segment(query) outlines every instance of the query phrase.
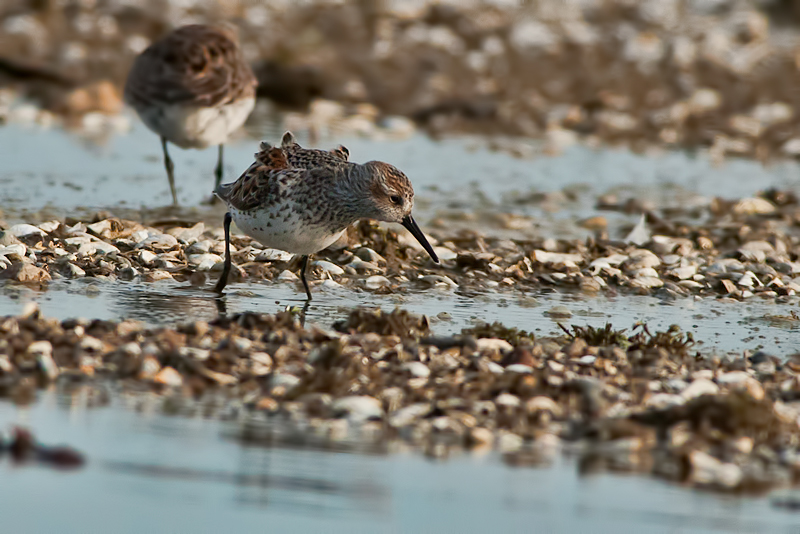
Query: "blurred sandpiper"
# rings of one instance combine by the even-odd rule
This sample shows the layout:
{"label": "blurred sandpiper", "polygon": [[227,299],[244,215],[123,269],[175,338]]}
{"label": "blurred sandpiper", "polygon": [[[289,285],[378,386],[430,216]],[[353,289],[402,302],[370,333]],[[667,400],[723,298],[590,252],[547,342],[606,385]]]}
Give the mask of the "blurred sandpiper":
{"label": "blurred sandpiper", "polygon": [[353,222],[365,218],[401,224],[415,237],[435,262],[439,262],[437,255],[412,217],[414,191],[408,178],[394,166],[374,160],[361,165],[348,161],[349,152],[343,147],[328,151],[301,148],[291,133],[287,131],[279,148],[263,142],[253,165],[234,183],[221,185],[215,192],[229,207],[224,220],[225,242],[225,261],[222,275],[215,289],[221,293],[226,285],[231,266],[230,245],[230,225],[233,220],[241,231],[266,246],[302,256],[300,274],[308,300],[312,298],[305,273],[310,255],[320,251],[334,243]]}
{"label": "blurred sandpiper", "polygon": [[175,30],[153,43],[136,58],[127,79],[124,94],[126,102],[133,107],[146,126],[161,137],[165,165],[174,205],[178,203],[174,178],[174,165],[169,155],[167,143],[172,143],[182,148],[205,148],[212,145],[219,145],[215,187],[219,187],[223,174],[223,146],[232,132],[242,126],[254,107],[257,81],[239,48],[233,31],[228,28],[203,25],[187,25]]}

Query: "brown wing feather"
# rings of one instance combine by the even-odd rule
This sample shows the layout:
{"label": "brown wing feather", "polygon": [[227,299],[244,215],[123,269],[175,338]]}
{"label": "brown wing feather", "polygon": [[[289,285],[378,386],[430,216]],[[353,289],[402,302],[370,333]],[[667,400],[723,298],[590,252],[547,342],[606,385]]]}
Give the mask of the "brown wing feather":
{"label": "brown wing feather", "polygon": [[[345,147],[340,145],[336,148],[329,151],[318,149],[314,149],[304,148],[296,142],[294,135],[290,132],[286,132],[282,139],[280,149],[285,153],[290,168],[294,168],[309,169],[323,167],[334,167],[348,162],[349,154],[349,150]],[[263,154],[274,148],[266,142],[262,142],[260,148],[260,152],[256,154],[256,159],[262,162]]]}
{"label": "brown wing feather", "polygon": [[235,183],[221,185],[214,193],[229,205],[239,210],[244,211],[280,201],[280,184],[296,179],[305,180],[321,175],[334,176],[329,171],[340,168],[344,165],[351,165],[347,160],[350,152],[342,145],[330,151],[303,148],[296,143],[293,135],[289,131],[284,136],[280,147],[273,146],[266,142],[261,142],[259,151],[255,155],[255,161]]}
{"label": "brown wing feather", "polygon": [[185,103],[200,106],[216,106],[238,99],[255,95],[256,79],[239,48],[228,32],[220,28],[202,25],[189,25],[177,29],[152,44],[136,58],[129,74],[125,89],[125,98],[131,104],[155,102],[167,104]]}

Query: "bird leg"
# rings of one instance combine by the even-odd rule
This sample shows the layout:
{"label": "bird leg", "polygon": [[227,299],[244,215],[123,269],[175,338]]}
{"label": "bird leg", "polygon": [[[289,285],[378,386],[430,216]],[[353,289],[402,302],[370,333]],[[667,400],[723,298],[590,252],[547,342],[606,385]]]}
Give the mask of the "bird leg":
{"label": "bird leg", "polygon": [[167,140],[165,137],[161,137],[163,153],[164,155],[164,163],[168,178],[171,193],[173,202],[173,206],[177,206],[178,202],[175,185],[174,176],[174,164],[168,153]]}
{"label": "bird leg", "polygon": [[[224,145],[220,144],[218,148],[218,159],[217,164],[214,171],[215,177],[215,183],[214,192],[218,189],[222,181],[223,177],[223,159]],[[211,198],[209,199],[208,204],[213,205],[217,200],[216,195],[212,194]]]}
{"label": "bird leg", "polygon": [[303,284],[305,291],[307,295],[307,301],[311,301],[312,297],[306,277],[306,271],[309,260],[310,255],[304,255],[301,260],[300,273],[301,280]]}
{"label": "bird leg", "polygon": [[229,212],[225,214],[224,221],[225,247],[225,256],[222,274],[218,282],[215,287],[215,291],[221,294],[227,283],[229,274],[231,267],[230,238],[230,227],[232,220],[231,214]]}

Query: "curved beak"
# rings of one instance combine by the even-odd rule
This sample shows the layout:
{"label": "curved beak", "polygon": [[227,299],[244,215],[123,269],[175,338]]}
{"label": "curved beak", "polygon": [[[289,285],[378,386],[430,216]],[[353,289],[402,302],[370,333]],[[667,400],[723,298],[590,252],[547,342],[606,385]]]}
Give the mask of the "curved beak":
{"label": "curved beak", "polygon": [[416,223],[410,214],[404,218],[401,223],[417,240],[431,257],[436,264],[440,263],[438,257],[425,236]]}

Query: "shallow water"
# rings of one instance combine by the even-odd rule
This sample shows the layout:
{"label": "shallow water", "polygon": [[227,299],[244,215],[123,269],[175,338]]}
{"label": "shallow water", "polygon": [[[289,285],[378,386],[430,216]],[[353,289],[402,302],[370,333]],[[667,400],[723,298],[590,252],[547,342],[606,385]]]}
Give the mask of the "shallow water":
{"label": "shallow water", "polygon": [[743,498],[695,492],[652,479],[606,473],[581,477],[573,461],[558,457],[553,464],[533,468],[506,466],[497,454],[468,454],[436,462],[413,452],[357,454],[308,449],[244,446],[225,437],[227,428],[235,424],[131,411],[117,397],[108,407],[86,408],[84,395],[59,395],[50,390],[31,409],[0,402],[0,429],[19,423],[29,426],[44,444],[68,444],[86,454],[88,462],[82,470],[61,472],[33,466],[16,466],[0,460],[0,501],[3,507],[3,532],[59,532],[63,533],[126,532],[263,532],[267,524],[271,532],[486,532],[501,529],[506,532],[644,532],[648,533],[797,532],[800,516],[773,506],[769,497]]}
{"label": "shallow water", "polygon": [[[456,457],[433,463],[416,453],[355,455],[316,450],[246,447],[225,438],[226,423],[131,411],[117,395],[109,407],[87,409],[79,398],[59,396],[50,391],[30,409],[0,402],[0,430],[24,423],[45,443],[66,443],[86,453],[90,464],[80,472],[62,473],[36,467],[18,468],[0,462],[0,503],[16,512],[2,515],[3,532],[123,532],[201,530],[262,531],[267,524],[272,530],[350,532],[486,531],[501,526],[507,531],[678,532],[798,532],[800,517],[771,506],[768,498],[734,498],[694,492],[647,478],[606,474],[580,478],[572,461],[560,458],[553,466],[512,469],[496,455]],[[517,231],[518,235],[585,236],[576,219],[602,214],[619,230],[637,216],[596,211],[593,201],[600,192],[656,200],[660,206],[707,202],[714,194],[737,199],[772,186],[797,190],[800,172],[794,163],[765,168],[754,162],[733,161],[720,168],[682,153],[647,158],[624,151],[571,148],[561,156],[518,159],[485,149],[485,141],[470,139],[435,141],[419,136],[397,142],[350,138],[320,141],[320,146],[348,145],[353,160],[384,159],[404,169],[416,185],[420,224],[453,212],[514,213],[535,218],[533,227]],[[137,124],[130,134],[112,138],[101,147],[60,131],[8,125],[0,129],[0,201],[7,221],[42,219],[85,214],[101,209],[152,219],[171,216],[220,221],[223,208],[200,205],[210,192],[215,151],[174,151],[182,210],[147,210],[170,202],[157,139]],[[357,305],[403,308],[432,317],[436,333],[456,333],[477,321],[498,321],[543,335],[562,333],[547,311],[560,304],[574,312],[563,324],[627,327],[644,320],[654,332],[675,323],[703,342],[699,350],[726,353],[761,348],[781,356],[794,352],[799,323],[768,318],[788,314],[798,302],[779,304],[755,299],[744,303],[692,298],[667,301],[645,296],[592,296],[550,290],[469,295],[438,289],[385,296],[346,289],[317,288],[306,321],[328,327]],[[155,326],[216,317],[219,302],[212,293],[172,282],[148,284],[75,280],[53,282],[44,293],[7,283],[0,285],[0,315],[20,313],[26,302],[36,300],[47,317],[134,318]],[[227,312],[278,310],[304,304],[296,285],[260,281],[230,286],[224,301]],[[242,138],[226,151],[227,177],[233,180],[251,161],[256,142]],[[570,192],[549,205],[519,200],[533,192],[560,192]],[[276,126],[261,125],[274,142],[280,135]],[[509,232],[488,226],[486,232]]]}
{"label": "shallow water", "polygon": [[[795,352],[800,321],[782,319],[774,316],[788,315],[797,306],[756,299],[746,302],[686,298],[668,301],[648,296],[617,295],[612,297],[544,291],[521,296],[515,293],[466,296],[438,288],[401,295],[377,295],[367,292],[358,292],[343,288],[315,288],[313,301],[306,314],[307,324],[315,323],[325,327],[346,316],[353,307],[361,305],[379,307],[388,312],[397,307],[429,316],[435,333],[442,335],[454,334],[475,323],[496,321],[541,335],[559,335],[563,333],[558,324],[603,326],[609,322],[616,328],[631,328],[637,321],[645,322],[652,331],[664,330],[674,323],[701,342],[696,348],[705,352],[741,354],[744,349],[760,349],[782,356]],[[198,320],[210,320],[218,315],[220,301],[214,293],[174,282],[159,282],[148,284],[122,282],[98,283],[86,279],[51,282],[49,291],[41,292],[16,286],[0,289],[0,316],[20,313],[27,302],[37,301],[44,315],[59,318],[80,316],[91,319],[136,319],[152,326],[172,325]],[[248,284],[232,284],[223,300],[225,312],[274,312],[306,303],[300,286],[286,283],[262,281]],[[550,317],[549,310],[559,305],[566,306],[574,315],[569,318]],[[450,316],[442,319],[436,317],[444,311]]]}
{"label": "shallow water", "polygon": [[[754,161],[732,159],[717,168],[706,158],[678,152],[646,157],[623,150],[597,150],[575,145],[560,155],[519,158],[488,149],[484,139],[465,138],[434,141],[420,134],[404,140],[373,140],[355,137],[324,138],[316,144],[327,149],[342,143],[349,147],[352,161],[383,160],[399,166],[411,179],[416,189],[416,217],[423,226],[435,216],[444,216],[446,225],[454,212],[473,216],[466,226],[493,233],[501,233],[484,214],[507,213],[535,218],[530,227],[502,232],[507,236],[522,235],[560,238],[589,236],[590,232],[578,226],[576,220],[597,215],[608,217],[613,236],[622,237],[620,226],[635,224],[639,216],[595,210],[595,200],[599,194],[615,194],[623,200],[633,198],[655,201],[658,207],[704,205],[714,196],[741,198],[772,187],[800,192],[800,165],[789,161],[766,167]],[[120,214],[144,211],[152,218],[161,214],[184,215],[221,221],[224,208],[200,205],[213,190],[212,170],[216,161],[216,150],[195,151],[172,148],[170,153],[176,165],[176,182],[182,210],[151,210],[171,203],[158,139],[135,120],[129,133],[108,138],[102,147],[59,130],[9,124],[0,129],[0,201],[8,221],[33,216],[51,218],[109,208]],[[249,166],[258,143],[254,138],[240,138],[225,147],[226,181],[233,181]],[[279,142],[280,131],[277,120],[250,128],[270,142]],[[530,199],[534,193],[559,193],[545,202]],[[306,143],[302,131],[297,138]]]}

